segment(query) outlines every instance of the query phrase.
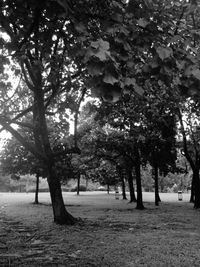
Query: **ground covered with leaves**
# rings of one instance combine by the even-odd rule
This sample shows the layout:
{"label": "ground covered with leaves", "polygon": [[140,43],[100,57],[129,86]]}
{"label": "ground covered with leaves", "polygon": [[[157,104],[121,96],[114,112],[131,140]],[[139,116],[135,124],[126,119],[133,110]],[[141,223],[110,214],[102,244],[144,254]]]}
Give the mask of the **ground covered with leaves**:
{"label": "ground covered with leaves", "polygon": [[0,266],[38,266],[78,266],[82,267],[87,266],[109,266],[116,267],[121,266],[125,267],[134,266],[200,266],[200,211],[193,209],[193,205],[188,202],[189,196],[184,197],[184,201],[178,202],[173,194],[165,195],[160,195],[163,200],[159,207],[155,207],[153,201],[153,194],[148,194],[144,195],[146,210],[140,211],[135,209],[135,204],[128,204],[129,201],[115,200],[113,193],[109,196],[104,193],[98,194],[90,194],[85,193],[80,196],[76,196],[68,193],[64,194],[68,210],[75,216],[83,218],[78,224],[73,226],[63,226],[55,225],[52,221],[52,211],[49,200],[48,194],[40,194],[41,205],[36,205],[32,204],[33,194],[4,194],[0,193]]}

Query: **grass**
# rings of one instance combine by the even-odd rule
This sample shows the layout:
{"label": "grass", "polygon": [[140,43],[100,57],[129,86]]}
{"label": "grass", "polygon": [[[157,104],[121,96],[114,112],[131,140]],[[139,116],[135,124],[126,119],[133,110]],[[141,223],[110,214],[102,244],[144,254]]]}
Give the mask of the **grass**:
{"label": "grass", "polygon": [[[64,193],[64,198],[67,206],[65,207],[76,217],[82,217],[83,223],[73,226],[59,226],[52,223],[52,210],[48,193],[41,193],[39,196],[40,201],[46,205],[33,205],[34,196],[32,193],[28,194],[12,193],[6,194],[0,192],[0,203],[2,218],[20,222],[27,230],[24,237],[22,233],[17,233],[19,240],[25,240],[23,250],[16,243],[16,232],[9,230],[9,253],[18,253],[21,257],[11,259],[14,266],[27,266],[29,258],[26,253],[32,248],[32,243],[40,244],[44,245],[36,248],[41,252],[40,257],[34,257],[31,262],[31,266],[103,266],[123,267],[156,266],[200,266],[200,253],[199,249],[200,237],[200,212],[193,209],[193,205],[188,202],[189,198],[189,194],[183,194],[183,201],[177,201],[177,194],[161,194],[161,198],[162,202],[159,207],[155,207],[153,201],[153,193],[144,193],[144,204],[147,209],[140,211],[135,209],[135,204],[129,204],[128,201],[120,200],[115,200],[114,194],[108,195],[104,192],[85,192],[78,196],[73,193]],[[28,232],[29,239],[25,238]],[[19,260],[23,258],[23,262]]]}

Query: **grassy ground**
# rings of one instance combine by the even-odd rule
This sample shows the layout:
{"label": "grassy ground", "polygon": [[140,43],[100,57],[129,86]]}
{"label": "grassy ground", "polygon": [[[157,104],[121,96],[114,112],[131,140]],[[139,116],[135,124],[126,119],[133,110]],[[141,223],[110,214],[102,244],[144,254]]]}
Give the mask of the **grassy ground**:
{"label": "grassy ground", "polygon": [[160,194],[162,202],[158,208],[154,206],[152,193],[144,193],[145,210],[141,211],[135,209],[135,204],[129,204],[128,201],[121,200],[115,200],[114,194],[107,195],[105,192],[86,192],[77,197],[74,193],[64,193],[64,197],[68,211],[72,213],[75,217],[82,217],[83,223],[73,226],[59,226],[52,223],[52,210],[48,193],[44,193],[40,194],[41,205],[33,205],[34,194],[12,193],[0,193],[0,211],[1,215],[0,224],[0,266],[72,266],[103,266],[121,267],[156,266],[200,266],[200,211],[193,209],[193,205],[189,203],[189,194],[183,194],[183,201],[177,201],[177,194]]}

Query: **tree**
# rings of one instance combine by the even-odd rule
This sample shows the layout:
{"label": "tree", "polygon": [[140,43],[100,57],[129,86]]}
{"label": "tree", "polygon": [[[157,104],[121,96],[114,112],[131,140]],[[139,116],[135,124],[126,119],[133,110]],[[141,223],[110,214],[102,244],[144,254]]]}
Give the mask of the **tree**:
{"label": "tree", "polygon": [[[192,192],[191,201],[194,201],[194,207],[196,208],[200,208],[200,180],[199,173],[200,167],[199,140],[198,122],[199,120],[199,110],[195,108],[198,104],[191,100],[190,99],[187,103],[187,104],[183,110],[179,110],[180,131],[182,136],[182,140],[183,146],[182,152],[188,161],[193,172],[192,185],[192,187],[191,194]],[[184,116],[187,116],[187,124],[184,123],[183,114],[184,111]]]}
{"label": "tree", "polygon": [[14,138],[12,137],[11,139],[7,140],[6,144],[5,144],[1,153],[1,165],[2,173],[6,175],[11,174],[11,177],[14,177],[15,180],[17,176],[20,180],[20,175],[29,174],[35,174],[36,176],[36,181],[35,200],[35,204],[38,204],[38,200],[39,180],[39,168],[40,170],[39,164],[31,154],[25,150],[23,146]]}
{"label": "tree", "polygon": [[152,114],[152,110],[150,108],[147,112],[147,122],[146,120],[147,126],[148,136],[146,142],[144,154],[146,154],[147,159],[153,168],[152,171],[154,177],[155,191],[155,205],[158,206],[160,201],[159,192],[159,185],[158,180],[159,172],[164,174],[166,176],[167,173],[175,168],[176,154],[176,138],[175,140],[176,132],[176,123],[175,118],[173,114],[170,110],[165,108],[165,102],[163,103],[159,102],[159,106],[157,106],[157,111]]}
{"label": "tree", "polygon": [[[64,24],[64,20],[57,17],[60,12],[60,7],[55,3],[51,4],[55,6],[50,6],[43,3],[42,5],[37,2],[31,3],[25,1],[23,5],[21,1],[2,1],[1,6],[0,21],[1,29],[7,33],[9,37],[8,41],[1,38],[1,45],[2,49],[7,49],[6,52],[11,54],[13,59],[20,65],[19,71],[22,76],[27,87],[26,91],[28,95],[29,103],[24,104],[22,109],[18,108],[13,116],[13,105],[9,106],[10,103],[8,99],[6,103],[8,112],[6,116],[1,116],[1,126],[8,131],[20,141],[25,148],[33,154],[36,158],[44,163],[47,173],[54,216],[54,221],[61,224],[73,224],[76,220],[66,211],[62,196],[60,182],[55,170],[55,157],[50,143],[47,124],[47,113],[54,110],[49,106],[61,88],[59,85],[62,79],[61,74],[64,67],[64,58],[66,47],[62,42],[63,38],[60,37]],[[10,123],[20,123],[25,114],[30,114],[32,123],[24,127],[32,129],[34,144],[27,142],[23,136],[18,131],[12,127]],[[55,15],[50,12],[54,9]]]}
{"label": "tree", "polygon": [[[28,88],[22,87],[22,93],[26,92],[28,101],[23,103],[19,96],[17,100],[20,105],[15,104],[16,95],[20,96],[17,90],[10,101],[11,86],[8,82],[2,84],[2,99],[0,124],[14,135],[26,148],[45,164],[47,171],[55,222],[74,224],[75,220],[65,209],[60,187],[60,183],[55,168],[55,157],[60,153],[80,152],[76,147],[67,151],[53,152],[48,133],[47,117],[69,107],[72,91],[78,91],[78,95],[88,87],[92,89],[105,100],[116,103],[120,95],[143,96],[147,90],[162,89],[167,94],[172,94],[180,89],[188,94],[194,93],[198,96],[199,80],[199,61],[198,57],[199,37],[198,31],[199,13],[199,7],[195,1],[170,1],[147,0],[129,1],[127,5],[122,1],[87,1],[87,5],[81,1],[45,1],[41,4],[37,1],[5,0],[0,3],[0,20],[1,30],[7,33],[9,38],[1,37],[1,71],[5,76],[4,70],[5,64],[9,64],[8,55],[20,66],[14,69],[15,74],[21,74]],[[138,135],[137,129],[142,127],[139,115],[143,114],[141,110],[134,114],[131,110],[134,102],[132,101],[125,110],[130,114],[123,132],[129,132],[129,139],[133,138],[132,131],[138,137],[134,139],[132,150],[136,156],[133,161],[137,180],[138,192],[138,206],[142,206],[141,181],[140,176],[142,135]],[[32,125],[23,125],[32,129],[34,137],[34,145],[26,142],[23,136],[18,133],[11,125],[11,123],[23,124],[21,119],[27,112],[31,114]],[[141,100],[140,105],[144,104]]]}
{"label": "tree", "polygon": [[[13,134],[23,145],[28,150],[38,159],[44,163],[48,175],[48,179],[55,222],[63,224],[73,224],[76,220],[66,211],[63,200],[58,176],[55,170],[55,158],[59,152],[54,153],[49,138],[47,123],[47,117],[53,114],[59,113],[60,109],[64,110],[70,108],[72,91],[78,91],[78,97],[80,91],[85,90],[84,79],[87,78],[85,66],[89,69],[89,59],[94,58],[100,58],[102,61],[106,54],[110,60],[113,61],[108,52],[107,42],[102,41],[100,34],[105,25],[105,19],[115,25],[115,20],[110,20],[116,9],[112,10],[113,2],[106,1],[99,3],[99,1],[88,1],[86,6],[82,1],[67,1],[65,4],[60,1],[46,1],[41,4],[37,1],[33,2],[20,0],[16,1],[5,1],[1,2],[0,23],[1,31],[7,34],[6,37],[2,35],[1,42],[1,70],[4,71],[4,64],[10,64],[7,59],[11,54],[13,62],[19,66],[14,68],[15,74],[21,74],[23,80],[26,85],[26,91],[28,102],[24,103],[22,109],[22,99],[18,99],[21,105],[14,105],[13,99],[20,93],[15,90],[12,100],[12,106],[10,102],[9,92],[8,84],[4,84],[4,101],[6,105],[1,106],[2,112],[0,123],[2,127]],[[27,143],[22,135],[10,125],[13,123],[22,125],[21,119],[26,114],[30,114],[32,123],[22,126],[32,128],[34,139],[34,144]],[[74,153],[79,152],[75,142],[74,147],[67,151],[60,151],[60,153]],[[25,92],[23,85],[23,92]]]}

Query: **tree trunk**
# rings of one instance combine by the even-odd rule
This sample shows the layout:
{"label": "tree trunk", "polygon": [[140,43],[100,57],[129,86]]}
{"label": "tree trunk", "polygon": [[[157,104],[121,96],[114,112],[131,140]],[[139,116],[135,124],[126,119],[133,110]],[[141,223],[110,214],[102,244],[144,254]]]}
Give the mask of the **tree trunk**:
{"label": "tree trunk", "polygon": [[130,201],[129,201],[130,203],[135,202],[137,201],[135,195],[133,183],[133,180],[132,169],[129,169],[128,172],[128,181],[129,187],[130,197]]}
{"label": "tree trunk", "polygon": [[125,186],[125,182],[123,177],[120,177],[122,185],[122,195],[124,200],[126,200],[127,199],[126,194]]}
{"label": "tree trunk", "polygon": [[64,204],[61,188],[61,185],[56,173],[52,167],[49,167],[48,174],[48,181],[50,192],[51,199],[53,211],[54,218],[54,222],[58,224],[62,224],[73,225],[76,221],[76,219],[68,212],[67,211]]}
{"label": "tree trunk", "polygon": [[155,205],[158,206],[159,206],[160,199],[159,194],[158,179],[158,167],[156,163],[154,165],[154,170],[155,174],[154,172],[155,187]]}
{"label": "tree trunk", "polygon": [[77,195],[81,194],[80,193],[80,173],[78,173],[77,182]]}
{"label": "tree trunk", "polygon": [[86,183],[86,192],[88,189],[88,179],[87,175],[85,175]]}
{"label": "tree trunk", "polygon": [[191,190],[190,203],[194,203],[195,198],[194,185],[194,174],[193,174],[191,186]]}
{"label": "tree trunk", "polygon": [[121,183],[122,190],[122,194],[123,200],[126,200],[127,199],[126,194],[125,182],[124,175],[126,175],[126,172],[123,176],[124,171],[123,173],[124,169],[122,171],[122,166],[118,165],[117,164],[116,169],[117,170]]}
{"label": "tree trunk", "polygon": [[193,175],[194,181],[194,191],[195,195],[194,204],[194,208],[199,209],[200,207],[200,185],[199,172],[199,168],[198,168],[194,171]]}
{"label": "tree trunk", "polygon": [[108,183],[107,185],[107,194],[111,193],[110,192],[110,187]]}
{"label": "tree trunk", "polygon": [[144,209],[142,193],[142,187],[141,178],[140,161],[140,157],[139,152],[137,147],[136,146],[134,153],[135,151],[135,172],[136,176],[137,190],[137,202],[136,209],[144,210],[142,209]]}
{"label": "tree trunk", "polygon": [[36,184],[35,195],[35,199],[34,204],[39,204],[38,198],[39,188],[39,173],[37,173],[36,176]]}
{"label": "tree trunk", "polygon": [[49,186],[50,193],[52,205],[53,210],[54,222],[58,224],[65,224],[70,225],[75,224],[76,220],[66,209],[64,203],[62,194],[60,181],[58,177],[56,172],[55,161],[51,147],[47,125],[46,116],[45,114],[44,93],[42,89],[42,82],[40,70],[39,68],[35,68],[36,72],[34,73],[37,78],[37,82],[35,86],[34,94],[35,104],[37,108],[37,113],[38,117],[37,121],[39,130],[38,134],[40,137],[40,141],[42,145],[42,151],[45,157],[44,162],[48,175],[47,177]]}

